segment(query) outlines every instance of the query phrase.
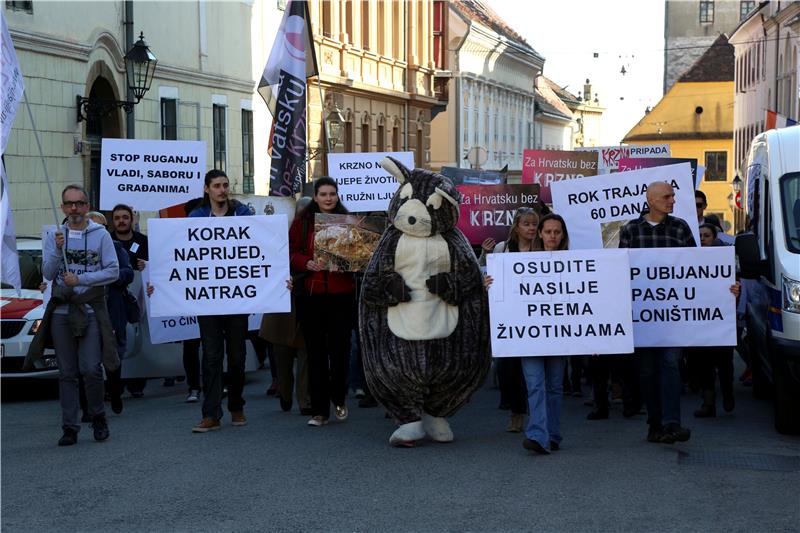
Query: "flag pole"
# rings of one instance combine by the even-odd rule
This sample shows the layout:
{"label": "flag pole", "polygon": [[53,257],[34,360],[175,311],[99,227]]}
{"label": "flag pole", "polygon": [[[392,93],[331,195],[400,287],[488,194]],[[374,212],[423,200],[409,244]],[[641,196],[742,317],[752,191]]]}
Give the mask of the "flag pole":
{"label": "flag pole", "polygon": [[[56,228],[59,228],[60,224],[55,201],[55,197],[53,192],[52,185],[49,175],[38,131],[36,127],[34,117],[27,96],[27,92],[23,91],[23,97],[28,114],[31,122],[31,126],[35,137],[39,153],[42,163],[51,201],[52,212],[54,217]],[[68,264],[64,247],[61,250],[65,266],[65,268]]]}
{"label": "flag pole", "polygon": [[328,134],[325,111],[325,107],[323,97],[323,93],[321,87],[320,79],[320,75],[318,73],[316,77],[317,86],[319,91],[321,110],[321,116],[323,129],[323,133],[325,140],[325,144],[327,149],[327,153],[331,152],[330,140]]}

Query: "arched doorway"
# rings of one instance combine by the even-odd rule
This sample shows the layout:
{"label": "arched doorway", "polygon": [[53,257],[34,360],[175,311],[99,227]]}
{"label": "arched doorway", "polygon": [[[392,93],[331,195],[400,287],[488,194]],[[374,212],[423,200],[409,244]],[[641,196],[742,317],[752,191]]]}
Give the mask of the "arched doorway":
{"label": "arched doorway", "polygon": [[[120,110],[116,109],[103,116],[90,115],[86,122],[86,133],[85,137],[90,147],[88,175],[88,189],[90,196],[90,202],[94,209],[99,208],[100,191],[101,149],[103,138],[122,138],[122,132]],[[118,100],[112,84],[108,79],[99,75],[92,84],[88,96],[93,99],[112,100]]]}

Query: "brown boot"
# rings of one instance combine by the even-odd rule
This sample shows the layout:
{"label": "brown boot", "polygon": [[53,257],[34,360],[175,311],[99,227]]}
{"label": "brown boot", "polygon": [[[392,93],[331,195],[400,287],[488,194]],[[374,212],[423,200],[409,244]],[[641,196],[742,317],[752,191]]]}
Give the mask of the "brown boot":
{"label": "brown boot", "polygon": [[524,414],[512,414],[509,423],[506,429],[507,432],[516,433],[521,433],[523,428]]}
{"label": "brown boot", "polygon": [[716,416],[716,398],[715,391],[711,390],[703,390],[703,403],[698,409],[694,411],[694,417],[701,418],[708,418]]}

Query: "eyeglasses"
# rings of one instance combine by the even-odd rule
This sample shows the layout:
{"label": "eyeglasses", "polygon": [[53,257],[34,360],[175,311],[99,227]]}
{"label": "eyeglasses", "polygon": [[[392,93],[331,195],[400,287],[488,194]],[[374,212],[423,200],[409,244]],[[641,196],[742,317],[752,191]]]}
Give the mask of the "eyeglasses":
{"label": "eyeglasses", "polygon": [[703,203],[696,203],[696,207],[699,208],[705,208],[705,204]]}
{"label": "eyeglasses", "polygon": [[528,207],[519,207],[515,212],[515,216],[518,216],[524,214],[529,214],[534,213],[536,212],[534,208]]}
{"label": "eyeglasses", "polygon": [[76,207],[83,207],[88,205],[88,202],[84,201],[63,201],[63,206],[69,209],[69,208]]}

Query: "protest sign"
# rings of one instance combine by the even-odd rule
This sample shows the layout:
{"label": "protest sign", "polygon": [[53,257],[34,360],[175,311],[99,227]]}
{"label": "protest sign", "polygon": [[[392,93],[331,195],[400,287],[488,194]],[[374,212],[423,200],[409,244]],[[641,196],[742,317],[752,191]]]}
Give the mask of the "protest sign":
{"label": "protest sign", "polygon": [[286,215],[269,216],[213,217],[174,219],[149,219],[148,224],[150,250],[151,282],[156,289],[151,299],[152,316],[157,317],[181,315],[218,315],[275,312],[288,312],[290,308],[290,295],[285,283],[289,276],[288,229]]}
{"label": "protest sign", "polygon": [[700,243],[694,199],[694,190],[689,162],[680,164],[618,173],[613,175],[597,176],[590,179],[562,181],[553,183],[552,187],[554,211],[564,217],[570,236],[570,248],[575,249],[592,249],[617,246],[619,229],[628,221],[639,218],[641,209],[647,206],[646,197],[647,186],[654,181],[663,181],[672,185],[675,193],[675,203],[672,215],[688,222],[697,244]]}
{"label": "protest sign", "polygon": [[517,184],[513,185],[460,185],[456,187],[463,197],[459,207],[460,212],[457,226],[472,244],[479,244],[488,238],[492,238],[499,242],[506,239],[513,220],[516,209],[520,207],[530,207],[535,209],[540,215],[543,207],[539,195],[540,186],[531,184],[525,185]]}
{"label": "protest sign", "polygon": [[584,147],[576,148],[576,151],[589,151],[597,153],[598,166],[597,175],[607,174],[618,171],[618,161],[623,158],[656,157],[670,157],[670,148],[669,144],[656,144],[652,145],[636,145],[616,146],[594,147]]}
{"label": "protest sign", "polygon": [[369,262],[388,223],[388,219],[384,217],[317,213],[315,216],[314,261],[322,265],[324,270],[355,271],[363,271]]}
{"label": "protest sign", "polygon": [[140,211],[154,211],[203,196],[204,176],[206,169],[206,143],[202,141],[170,141],[103,138],[102,151],[100,189],[100,209],[109,210],[121,203]]}
{"label": "protest sign", "polygon": [[735,249],[729,245],[716,247],[688,248],[629,249],[633,306],[633,320],[636,347],[731,346],[736,345],[736,299],[729,289],[735,282]]}
{"label": "protest sign", "polygon": [[633,329],[631,321],[631,307],[627,297],[630,293],[628,256],[625,250],[607,250],[519,253],[498,253],[487,255],[488,274],[494,279],[489,292],[492,352],[494,357],[600,354],[620,354],[633,352]]}
{"label": "protest sign", "polygon": [[250,195],[233,195],[232,197],[248,207],[252,215],[268,215],[285,214],[289,223],[294,219],[296,206],[296,201],[294,197]]}
{"label": "protest sign", "polygon": [[523,153],[523,164],[521,182],[540,185],[540,200],[545,203],[552,203],[551,191],[550,186],[552,182],[561,180],[581,178],[588,176],[593,176],[597,174],[597,156],[590,152],[584,152],[549,150],[531,150],[525,149]]}
{"label": "protest sign", "polygon": [[618,162],[618,169],[620,172],[660,166],[664,166],[688,162],[691,166],[693,183],[696,190],[699,186],[700,181],[705,170],[704,166],[698,166],[697,159],[691,158],[655,157],[651,157],[629,158],[621,158]]}
{"label": "protest sign", "polygon": [[454,185],[496,185],[506,183],[507,175],[507,167],[502,170],[487,170],[471,169],[443,166],[440,172],[443,176],[448,177]]}
{"label": "protest sign", "polygon": [[390,156],[396,159],[409,169],[414,169],[413,152],[373,152],[369,153],[329,153],[327,157],[330,176],[337,182],[340,201],[351,212],[387,211],[390,201],[399,186],[395,178],[380,166],[380,162],[385,156]]}

